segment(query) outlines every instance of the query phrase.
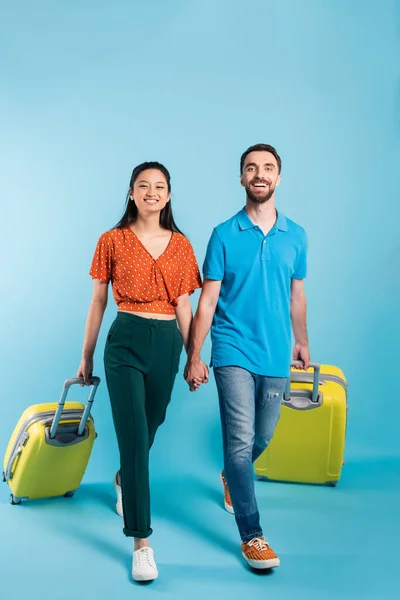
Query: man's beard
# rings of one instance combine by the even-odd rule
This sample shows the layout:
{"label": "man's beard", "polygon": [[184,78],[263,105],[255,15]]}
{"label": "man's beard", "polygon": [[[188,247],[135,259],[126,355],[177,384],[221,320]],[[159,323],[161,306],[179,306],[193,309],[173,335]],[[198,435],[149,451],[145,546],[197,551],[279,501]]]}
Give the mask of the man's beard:
{"label": "man's beard", "polygon": [[252,202],[256,204],[262,204],[268,201],[272,196],[274,192],[275,188],[271,186],[266,194],[262,196],[261,195],[257,195],[257,196],[251,191],[250,186],[249,187],[245,187],[248,199]]}

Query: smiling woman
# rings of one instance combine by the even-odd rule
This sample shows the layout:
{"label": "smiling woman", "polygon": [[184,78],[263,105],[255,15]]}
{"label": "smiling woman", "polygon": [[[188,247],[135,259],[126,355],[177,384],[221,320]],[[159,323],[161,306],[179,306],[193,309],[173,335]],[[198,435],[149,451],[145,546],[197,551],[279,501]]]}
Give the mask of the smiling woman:
{"label": "smiling woman", "polygon": [[[118,307],[117,316],[108,334],[104,355],[105,371],[120,454],[120,470],[113,480],[117,495],[117,512],[124,520],[124,535],[135,538],[132,573],[134,578],[141,581],[155,579],[159,574],[147,539],[152,534],[150,511],[149,482],[149,452],[158,428],[164,421],[169,404],[183,346],[188,350],[192,313],[189,296],[202,285],[195,254],[189,241],[176,226],[172,213],[170,173],[159,162],[146,162],[136,167],[132,172],[124,215],[116,226],[100,236],[90,270],[94,283],[93,297],[88,316],[81,363],[77,373],[89,384],[93,370],[93,356],[107,301],[108,285],[111,280],[114,298]],[[208,370],[204,364],[204,377],[191,383],[195,387],[207,378]]]}
{"label": "smiling woman", "polygon": [[131,176],[124,215],[115,227],[122,228],[136,222],[141,208],[153,206],[157,206],[156,212],[159,214],[159,226],[165,230],[181,233],[174,220],[172,212],[171,201],[171,179],[170,174],[164,165],[155,161],[140,164],[134,168]]}

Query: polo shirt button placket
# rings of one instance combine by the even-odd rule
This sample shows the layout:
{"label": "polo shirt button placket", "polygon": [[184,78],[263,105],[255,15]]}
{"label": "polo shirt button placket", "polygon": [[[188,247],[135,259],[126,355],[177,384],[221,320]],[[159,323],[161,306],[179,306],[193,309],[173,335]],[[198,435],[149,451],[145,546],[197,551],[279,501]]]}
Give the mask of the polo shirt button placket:
{"label": "polo shirt button placket", "polygon": [[262,256],[264,260],[268,260],[270,258],[269,245],[269,241],[266,236],[266,238],[264,238],[262,246]]}

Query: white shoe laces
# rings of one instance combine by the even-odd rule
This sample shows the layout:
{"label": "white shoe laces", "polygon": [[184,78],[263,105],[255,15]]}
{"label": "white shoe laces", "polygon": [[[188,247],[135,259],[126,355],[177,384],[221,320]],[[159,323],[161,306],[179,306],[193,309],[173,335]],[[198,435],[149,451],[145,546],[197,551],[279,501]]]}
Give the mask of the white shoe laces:
{"label": "white shoe laces", "polygon": [[154,567],[152,556],[151,548],[149,547],[142,547],[137,553],[138,564],[140,568],[141,567],[149,565],[149,566]]}
{"label": "white shoe laces", "polygon": [[248,542],[247,541],[247,545],[251,547],[255,547],[257,550],[262,551],[268,549],[269,546],[267,542],[264,538],[254,538]]}

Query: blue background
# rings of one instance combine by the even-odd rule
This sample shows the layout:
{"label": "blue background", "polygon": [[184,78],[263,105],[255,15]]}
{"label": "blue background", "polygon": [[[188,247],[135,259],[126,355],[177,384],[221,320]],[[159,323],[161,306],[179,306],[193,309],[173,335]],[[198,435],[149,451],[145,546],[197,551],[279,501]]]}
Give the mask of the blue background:
{"label": "blue background", "polygon": [[[241,209],[245,200],[239,181],[239,156],[251,143],[272,143],[283,157],[282,182],[277,192],[277,208],[306,228],[309,238],[308,327],[313,360],[340,365],[350,382],[347,464],[337,490],[257,483],[265,523],[271,521],[271,539],[291,567],[267,578],[253,576],[239,563],[236,530],[220,511],[219,469],[221,464],[220,433],[214,380],[193,395],[179,375],[166,422],[160,430],[152,456],[154,512],[163,576],[150,588],[135,593],[208,594],[232,587],[231,595],[251,588],[273,588],[274,597],[336,597],[393,598],[390,574],[372,581],[362,575],[364,553],[389,554],[399,526],[399,436],[400,406],[397,395],[399,306],[399,107],[400,5],[397,1],[300,0],[243,2],[159,0],[141,1],[3,2],[0,29],[0,117],[1,121],[0,176],[2,281],[0,358],[2,389],[0,447],[4,450],[21,411],[31,403],[58,400],[64,378],[76,375],[92,288],[88,272],[98,236],[120,219],[132,167],[143,160],[160,160],[171,170],[174,211],[179,227],[189,236],[201,264],[212,227]],[[5,572],[21,569],[40,583],[45,563],[56,583],[62,565],[75,569],[82,587],[85,567],[93,570],[92,593],[105,598],[134,593],[128,578],[130,548],[120,532],[109,483],[119,463],[104,378],[93,410],[99,434],[82,490],[72,501],[46,501],[19,507],[9,507],[6,486],[1,490],[1,522],[9,546]],[[102,354],[107,331],[116,311],[111,294],[95,356],[95,373],[103,377]],[[14,583],[16,598],[26,593],[29,577]],[[375,523],[377,508],[387,521]],[[77,523],[86,534],[71,535]],[[341,576],[332,574],[333,564],[340,567]],[[207,340],[203,359],[210,358]],[[79,389],[70,398],[83,398]]]}

